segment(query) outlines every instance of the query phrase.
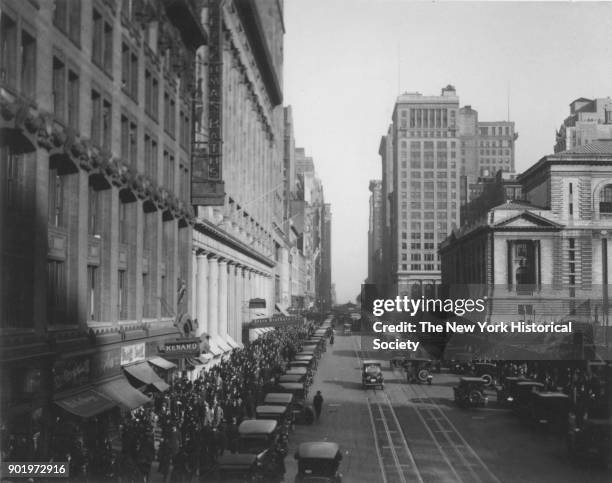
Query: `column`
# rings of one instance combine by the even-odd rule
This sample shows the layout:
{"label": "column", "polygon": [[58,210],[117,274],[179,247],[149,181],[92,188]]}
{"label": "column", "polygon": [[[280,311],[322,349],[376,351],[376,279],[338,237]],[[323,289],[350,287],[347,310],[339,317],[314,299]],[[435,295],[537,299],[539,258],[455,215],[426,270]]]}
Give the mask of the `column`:
{"label": "column", "polygon": [[242,337],[242,326],[246,312],[244,308],[247,302],[244,296],[244,268],[237,266],[236,281],[237,296],[236,297],[236,322],[235,335],[234,339],[238,342],[240,342]]}
{"label": "column", "polygon": [[233,263],[228,264],[227,285],[227,333],[233,337],[234,337],[236,318],[236,309],[235,305],[236,297],[236,264]]}
{"label": "column", "polygon": [[198,270],[197,265],[197,255],[195,249],[192,252],[192,267],[193,267],[191,275],[192,277],[190,283],[192,292],[191,307],[189,307],[189,311],[193,319],[197,319],[197,294],[198,296],[197,287],[197,274]]}
{"label": "column", "polygon": [[209,320],[207,312],[208,284],[208,279],[207,274],[209,266],[209,262],[206,256],[203,252],[199,252],[196,257],[197,274],[196,275],[196,285],[194,293],[195,305],[196,306],[195,315],[198,321],[198,326],[197,335],[199,336],[205,333],[210,334]]}
{"label": "column", "polygon": [[217,335],[218,314],[219,280],[219,268],[218,259],[215,255],[208,259],[208,294],[207,327],[208,333],[211,337]]}
{"label": "column", "polygon": [[219,291],[218,314],[218,323],[217,332],[224,340],[228,330],[228,262],[225,258],[221,260],[219,260]]}

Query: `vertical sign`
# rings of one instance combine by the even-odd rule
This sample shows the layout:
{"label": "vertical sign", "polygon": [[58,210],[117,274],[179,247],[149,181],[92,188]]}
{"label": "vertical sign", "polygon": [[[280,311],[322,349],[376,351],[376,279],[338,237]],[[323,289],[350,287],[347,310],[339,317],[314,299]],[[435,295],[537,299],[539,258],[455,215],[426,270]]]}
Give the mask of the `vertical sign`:
{"label": "vertical sign", "polygon": [[224,202],[224,183],[222,179],[222,154],[223,140],[222,135],[223,119],[223,12],[220,0],[211,0],[208,9],[209,26],[208,67],[208,150],[204,143],[196,143],[193,150],[192,167],[192,204],[202,206],[222,206]]}

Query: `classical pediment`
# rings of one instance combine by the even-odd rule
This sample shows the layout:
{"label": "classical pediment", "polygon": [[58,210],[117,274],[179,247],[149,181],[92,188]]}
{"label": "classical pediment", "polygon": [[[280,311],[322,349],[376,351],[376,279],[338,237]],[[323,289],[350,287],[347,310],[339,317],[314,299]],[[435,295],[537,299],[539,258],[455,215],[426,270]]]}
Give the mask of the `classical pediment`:
{"label": "classical pediment", "polygon": [[534,228],[541,229],[543,228],[558,229],[562,228],[562,225],[527,211],[525,211],[517,215],[509,217],[494,224],[494,227],[499,228]]}

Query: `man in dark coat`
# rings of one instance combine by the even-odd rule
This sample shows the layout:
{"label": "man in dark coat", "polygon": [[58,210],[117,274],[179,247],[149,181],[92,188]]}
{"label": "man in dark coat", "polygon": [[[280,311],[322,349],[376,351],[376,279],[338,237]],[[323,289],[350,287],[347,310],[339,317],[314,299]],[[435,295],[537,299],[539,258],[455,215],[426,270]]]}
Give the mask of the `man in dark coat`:
{"label": "man in dark coat", "polygon": [[319,419],[321,414],[323,402],[323,397],[321,393],[321,391],[317,391],[317,392],[313,399],[313,408],[314,406],[317,422]]}

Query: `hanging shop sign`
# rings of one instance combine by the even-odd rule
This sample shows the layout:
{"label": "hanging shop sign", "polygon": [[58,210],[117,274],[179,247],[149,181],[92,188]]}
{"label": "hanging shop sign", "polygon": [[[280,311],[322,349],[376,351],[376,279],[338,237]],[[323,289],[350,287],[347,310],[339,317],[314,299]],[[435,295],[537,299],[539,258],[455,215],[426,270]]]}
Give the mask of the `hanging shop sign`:
{"label": "hanging shop sign", "polygon": [[160,353],[168,357],[175,357],[198,356],[201,352],[201,342],[200,338],[188,338],[186,339],[178,339],[174,341],[166,342]]}
{"label": "hanging shop sign", "polygon": [[140,343],[122,346],[121,351],[121,365],[125,365],[130,364],[137,362],[141,362],[146,360],[145,347],[145,343],[144,342]]}
{"label": "hanging shop sign", "polygon": [[121,372],[121,351],[118,347],[110,350],[103,352],[94,355],[93,360],[92,374],[94,379],[101,379],[115,375]]}
{"label": "hanging shop sign", "polygon": [[54,391],[58,392],[77,387],[89,383],[91,374],[91,366],[89,356],[85,356],[56,361],[53,370]]}

